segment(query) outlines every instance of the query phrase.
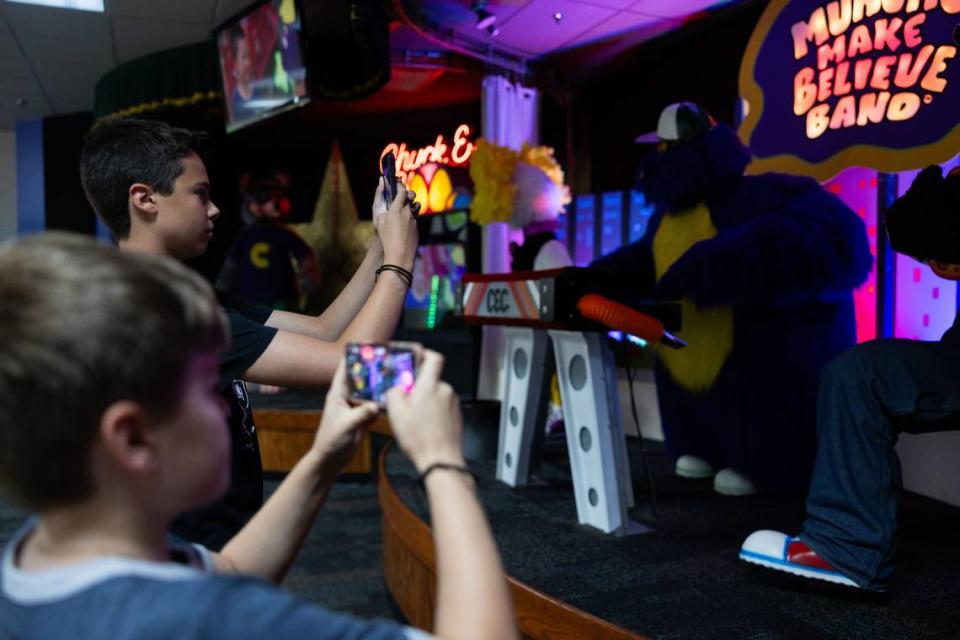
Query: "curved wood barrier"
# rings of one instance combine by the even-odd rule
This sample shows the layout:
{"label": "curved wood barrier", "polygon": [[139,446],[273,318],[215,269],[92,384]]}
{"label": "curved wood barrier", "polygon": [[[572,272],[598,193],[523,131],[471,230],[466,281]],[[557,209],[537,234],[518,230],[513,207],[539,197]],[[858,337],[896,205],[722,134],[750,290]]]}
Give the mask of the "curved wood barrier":
{"label": "curved wood barrier", "polygon": [[[378,488],[383,521],[384,572],[386,582],[392,596],[411,624],[424,629],[433,629],[433,614],[436,598],[436,567],[432,533],[428,525],[415,515],[396,493],[386,474],[385,457],[393,443],[389,443],[380,454]],[[581,639],[642,640],[646,638],[566,604],[513,578],[508,578],[521,632],[524,637],[539,640]]]}

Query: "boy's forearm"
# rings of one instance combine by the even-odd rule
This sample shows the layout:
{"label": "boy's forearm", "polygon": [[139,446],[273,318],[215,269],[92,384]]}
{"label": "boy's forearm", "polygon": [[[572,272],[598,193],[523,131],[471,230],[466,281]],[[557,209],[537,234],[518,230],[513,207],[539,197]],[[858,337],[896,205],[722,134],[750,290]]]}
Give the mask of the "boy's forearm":
{"label": "boy's forearm", "polygon": [[375,284],[376,271],[383,262],[383,249],[379,239],[375,238],[372,243],[359,267],[343,290],[324,312],[317,317],[292,312],[274,311],[270,316],[266,324],[282,330],[309,336],[321,340],[332,342],[338,341],[347,327],[351,323],[370,296]]}
{"label": "boy's forearm", "polygon": [[278,583],[282,581],[299,551],[306,536],[336,477],[336,472],[325,469],[323,460],[312,448],[290,472],[271,497],[243,529],[229,541],[220,554],[222,559],[220,566],[232,571],[255,575]]}
{"label": "boy's forearm", "polygon": [[362,262],[346,286],[331,304],[317,317],[318,322],[331,336],[321,339],[338,340],[343,333],[362,308],[374,289],[376,271],[383,263],[383,249],[379,239],[375,237]]}
{"label": "boy's forearm", "polygon": [[456,471],[435,470],[427,477],[426,482],[436,549],[438,582],[438,591],[434,633],[441,638],[493,638],[505,640],[517,637],[516,620],[507,581],[489,525],[478,501],[470,478]]}
{"label": "boy's forearm", "polygon": [[366,302],[341,335],[339,341],[342,345],[351,342],[385,342],[392,338],[400,318],[407,293],[407,288],[393,272],[384,272],[378,278]]}

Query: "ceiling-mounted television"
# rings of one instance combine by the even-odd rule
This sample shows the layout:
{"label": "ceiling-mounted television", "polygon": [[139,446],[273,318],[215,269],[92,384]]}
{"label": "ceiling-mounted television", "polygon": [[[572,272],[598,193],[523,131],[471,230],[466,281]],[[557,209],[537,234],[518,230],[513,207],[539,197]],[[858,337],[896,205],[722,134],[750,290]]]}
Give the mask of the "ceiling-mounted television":
{"label": "ceiling-mounted television", "polygon": [[304,104],[308,101],[306,74],[301,43],[302,22],[298,3],[293,0],[261,0],[220,25],[215,32],[220,64],[222,87],[226,110],[226,130],[231,132],[270,116]]}

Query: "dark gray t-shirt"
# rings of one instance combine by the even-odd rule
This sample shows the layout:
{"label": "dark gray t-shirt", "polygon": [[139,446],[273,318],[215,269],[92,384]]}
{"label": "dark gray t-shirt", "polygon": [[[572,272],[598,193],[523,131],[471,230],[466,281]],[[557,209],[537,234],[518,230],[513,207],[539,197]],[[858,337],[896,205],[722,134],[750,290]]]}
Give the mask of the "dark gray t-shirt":
{"label": "dark gray t-shirt", "polygon": [[32,522],[5,548],[0,566],[0,640],[77,640],[128,640],[174,639],[178,640],[311,639],[413,640],[430,637],[422,632],[390,621],[366,621],[326,610],[255,578],[213,574],[209,551],[196,545],[171,549],[172,562],[158,563],[119,557],[106,557],[58,569],[26,572],[16,567],[16,551],[33,526]]}

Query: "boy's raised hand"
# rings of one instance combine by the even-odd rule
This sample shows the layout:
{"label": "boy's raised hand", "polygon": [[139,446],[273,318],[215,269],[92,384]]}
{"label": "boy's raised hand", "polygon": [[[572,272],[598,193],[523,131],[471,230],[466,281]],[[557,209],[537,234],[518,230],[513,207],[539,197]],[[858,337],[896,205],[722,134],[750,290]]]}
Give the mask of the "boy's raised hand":
{"label": "boy's raised hand", "polygon": [[415,212],[413,211],[415,194],[407,189],[400,181],[397,185],[397,194],[389,208],[386,207],[383,199],[384,179],[381,177],[374,197],[373,210],[373,225],[383,247],[385,264],[393,264],[412,271],[418,244],[418,235]]}
{"label": "boy's raised hand", "polygon": [[408,394],[397,386],[386,393],[386,404],[393,432],[401,448],[413,462],[419,473],[436,462],[464,465],[462,449],[462,419],[458,398],[450,385],[440,379],[443,367],[443,356],[433,351],[425,350],[413,389]]}
{"label": "boy's raised hand", "polygon": [[360,443],[367,428],[376,418],[379,410],[375,402],[366,402],[359,405],[352,405],[349,401],[349,390],[347,378],[345,357],[341,359],[325,401],[322,418],[313,445],[314,451],[318,453],[324,468],[332,473],[338,473],[351,459]]}

